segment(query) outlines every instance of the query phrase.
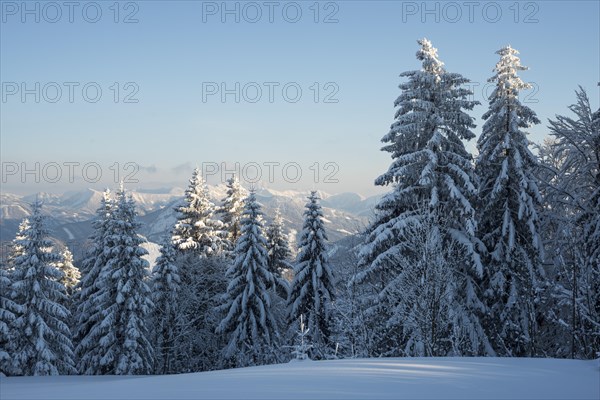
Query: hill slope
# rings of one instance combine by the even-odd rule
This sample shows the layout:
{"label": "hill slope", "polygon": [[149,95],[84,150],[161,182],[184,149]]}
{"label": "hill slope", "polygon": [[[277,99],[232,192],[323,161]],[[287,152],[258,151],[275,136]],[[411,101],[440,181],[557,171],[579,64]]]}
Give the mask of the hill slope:
{"label": "hill slope", "polygon": [[0,378],[0,396],[3,400],[14,399],[105,399],[116,398],[139,399],[235,398],[256,399],[297,399],[350,398],[474,399],[600,399],[600,370],[597,361],[542,359],[476,358],[392,358],[388,359],[371,359],[304,362],[182,375],[127,377],[103,376],[28,377]]}

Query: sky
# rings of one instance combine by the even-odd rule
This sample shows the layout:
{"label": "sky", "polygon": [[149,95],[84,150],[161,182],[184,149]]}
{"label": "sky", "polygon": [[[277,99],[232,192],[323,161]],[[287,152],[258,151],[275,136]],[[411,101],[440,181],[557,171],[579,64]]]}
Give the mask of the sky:
{"label": "sky", "polygon": [[[523,80],[532,84],[532,89],[523,93],[521,100],[535,111],[543,124],[530,128],[531,140],[540,143],[547,134],[547,120],[558,114],[568,114],[579,84],[587,90],[594,108],[599,107],[600,55],[600,1],[447,2],[361,1],[236,2],[176,1],[17,2],[1,0],[0,5],[0,79],[2,87],[0,106],[0,154],[2,161],[2,192],[29,194],[41,191],[57,193],[89,187],[100,189],[122,179],[133,189],[156,189],[185,186],[194,167],[203,168],[210,183],[219,183],[238,165],[244,183],[276,189],[321,190],[328,193],[356,192],[366,196],[390,189],[374,187],[373,180],[391,164],[389,154],[381,151],[381,138],[387,133],[394,117],[394,101],[399,94],[400,72],[421,68],[415,57],[418,38],[430,38],[448,71],[461,73],[473,82],[474,99],[484,103],[473,110],[479,134],[487,104],[488,79],[498,58],[494,51],[508,44],[519,50],[522,63],[531,69],[520,74]],[[465,145],[474,153],[475,139]]]}

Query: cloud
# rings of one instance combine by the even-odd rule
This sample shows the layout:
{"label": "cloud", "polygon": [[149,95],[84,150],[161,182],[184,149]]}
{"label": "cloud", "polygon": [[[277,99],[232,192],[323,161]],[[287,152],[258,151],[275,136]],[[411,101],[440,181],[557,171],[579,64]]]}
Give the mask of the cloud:
{"label": "cloud", "polygon": [[171,169],[172,172],[177,174],[188,173],[192,171],[193,169],[191,162],[185,162],[185,163],[178,165],[172,168]]}
{"label": "cloud", "polygon": [[157,172],[157,168],[154,164],[149,166],[142,166],[138,164],[138,167],[140,171],[146,172],[150,174],[154,174]]}

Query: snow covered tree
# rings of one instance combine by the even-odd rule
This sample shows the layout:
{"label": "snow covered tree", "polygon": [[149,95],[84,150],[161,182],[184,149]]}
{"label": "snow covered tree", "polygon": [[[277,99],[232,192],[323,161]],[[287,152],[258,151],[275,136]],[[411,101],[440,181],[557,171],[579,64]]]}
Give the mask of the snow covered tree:
{"label": "snow covered tree", "polygon": [[75,372],[73,348],[68,323],[70,316],[69,310],[62,305],[66,297],[65,286],[60,282],[64,275],[54,266],[62,258],[54,251],[52,242],[48,238],[49,232],[46,226],[46,219],[41,210],[41,202],[37,201],[33,204],[32,214],[29,220],[29,227],[22,232],[22,237],[16,242],[22,250],[22,254],[15,258],[11,286],[14,293],[14,302],[20,307],[14,322],[14,342],[13,369],[23,375],[48,375],[69,374]]}
{"label": "snow covered tree", "polygon": [[152,307],[149,288],[146,283],[148,262],[141,257],[148,253],[141,245],[145,240],[136,233],[140,225],[136,220],[135,204],[132,198],[126,194],[122,186],[116,194],[115,205],[107,228],[105,253],[106,263],[101,269],[99,276],[99,289],[91,300],[99,305],[103,311],[100,323],[93,327],[90,335],[99,336],[99,368],[101,373],[123,375],[149,374],[152,370],[153,353],[146,322]]}
{"label": "snow covered tree", "polygon": [[228,342],[223,351],[224,358],[235,366],[244,366],[265,364],[276,361],[275,355],[278,343],[278,333],[275,319],[272,312],[271,295],[269,289],[273,284],[274,277],[268,268],[267,242],[263,235],[263,230],[261,206],[257,201],[254,190],[252,190],[246,199],[241,221],[241,235],[238,240],[234,251],[235,259],[228,271],[229,283],[222,307],[225,316],[217,328],[217,332],[227,335]]}
{"label": "snow covered tree", "polygon": [[538,211],[541,200],[537,179],[534,173],[538,165],[538,159],[531,153],[525,129],[539,122],[534,111],[519,102],[519,92],[531,86],[519,79],[518,72],[528,69],[520,64],[516,49],[507,46],[499,50],[500,59],[495,68],[496,74],[488,81],[497,84],[489,100],[489,109],[483,116],[485,122],[477,144],[479,152],[476,169],[481,181],[479,192],[479,235],[488,250],[487,262],[488,268],[485,281],[486,295],[492,316],[487,323],[488,332],[495,348],[501,355],[514,356],[532,356],[536,354],[537,316],[536,303],[543,288],[543,273],[540,256],[541,246]]}
{"label": "snow covered tree", "polygon": [[[381,139],[386,144],[381,150],[390,152],[393,161],[387,172],[376,179],[375,185],[392,186],[392,191],[382,197],[376,206],[374,219],[367,231],[366,242],[359,255],[361,271],[355,275],[354,282],[370,288],[373,303],[366,316],[381,323],[374,326],[376,353],[391,356],[401,355],[406,344],[401,336],[402,324],[394,314],[397,298],[393,297],[403,267],[415,256],[409,244],[410,233],[407,228],[428,218],[435,212],[444,217],[445,222],[439,237],[443,247],[458,247],[462,249],[448,267],[456,269],[458,273],[452,275],[461,281],[455,283],[462,291],[464,317],[471,332],[465,336],[464,354],[488,354],[490,350],[479,317],[485,311],[477,283],[483,273],[476,233],[477,228],[474,205],[477,187],[471,156],[462,143],[475,137],[473,119],[464,111],[472,109],[476,103],[467,99],[473,93],[462,86],[470,81],[459,74],[447,72],[437,55],[437,51],[427,39],[417,41],[421,46],[416,58],[422,62],[422,69],[402,73],[408,80],[400,84],[401,93],[394,104],[398,109],[389,133]],[[442,218],[432,218],[436,222]]]}
{"label": "snow covered tree", "polygon": [[93,232],[88,240],[90,244],[85,257],[81,264],[81,278],[74,295],[74,302],[76,307],[75,316],[75,328],[74,341],[76,345],[75,351],[78,359],[77,370],[82,374],[101,374],[99,348],[100,334],[99,326],[102,321],[103,307],[96,299],[105,282],[100,279],[100,272],[107,262],[109,254],[107,248],[109,241],[109,228],[112,223],[115,206],[110,191],[106,190],[103,195],[100,206],[96,212],[96,217],[92,223]]}
{"label": "snow covered tree", "polygon": [[287,299],[289,287],[288,282],[284,279],[284,274],[294,268],[290,262],[291,254],[289,246],[289,241],[287,236],[284,232],[283,220],[278,208],[271,223],[267,227],[266,232],[268,263],[269,270],[272,274],[274,278],[275,291],[282,298]]}
{"label": "snow covered tree", "polygon": [[179,295],[180,317],[178,322],[179,336],[176,360],[173,367],[177,372],[194,372],[214,369],[218,367],[218,358],[221,348],[221,337],[214,332],[219,322],[219,315],[216,309],[220,303],[220,297],[226,289],[227,252],[230,243],[225,237],[222,222],[214,219],[215,207],[209,197],[208,188],[198,169],[195,169],[182,206],[177,208],[178,219],[173,230],[172,241],[176,250],[175,263],[179,270],[181,283]]}
{"label": "snow covered tree", "polygon": [[552,356],[593,358],[600,345],[595,333],[600,325],[600,310],[598,306],[600,297],[600,251],[600,209],[597,204],[600,193],[600,136],[598,129],[600,110],[593,114],[589,99],[584,89],[580,87],[576,92],[577,102],[569,107],[575,118],[558,115],[555,120],[550,120],[550,128],[554,141],[548,141],[541,151],[544,163],[544,206],[545,238],[549,261],[554,265],[552,280],[556,282],[553,289],[553,295],[556,301],[554,311],[550,315],[558,330],[562,327],[568,340],[560,340],[552,329],[548,335],[553,335],[557,349],[553,349]]}
{"label": "snow covered tree", "polygon": [[173,231],[172,240],[177,249],[181,251],[193,251],[199,254],[206,255],[218,254],[224,249],[225,245],[222,238],[222,223],[214,218],[215,207],[210,199],[207,185],[198,168],[196,168],[193,173],[189,186],[186,190],[183,204],[177,207],[178,217]]}
{"label": "snow covered tree", "polygon": [[457,242],[444,243],[440,238],[446,227],[445,217],[434,211],[425,211],[427,215],[417,223],[411,223],[404,229],[407,236],[407,245],[411,250],[411,257],[400,258],[400,272],[396,278],[394,285],[389,285],[389,292],[385,295],[394,299],[395,307],[389,325],[402,327],[403,342],[403,354],[409,356],[455,356],[475,354],[480,347],[487,348],[488,353],[494,353],[487,342],[476,343],[477,338],[484,336],[480,325],[472,323],[470,311],[466,309],[464,280],[461,269],[456,267],[456,259],[460,260],[462,249]]}
{"label": "snow covered tree", "polygon": [[152,273],[152,299],[154,306],[152,317],[152,322],[154,334],[155,366],[155,370],[157,374],[166,374],[175,372],[173,366],[175,355],[176,345],[175,341],[177,334],[177,326],[179,311],[179,291],[181,282],[178,268],[176,264],[176,253],[172,243],[168,240],[161,245],[161,255],[158,259]]}
{"label": "snow covered tree", "polygon": [[13,374],[14,364],[13,360],[14,352],[13,323],[15,319],[15,314],[19,314],[22,310],[12,299],[12,284],[11,277],[6,265],[0,265],[0,374],[9,375]]}
{"label": "snow covered tree", "polygon": [[70,298],[74,293],[75,289],[79,282],[81,276],[78,268],[73,265],[73,256],[69,249],[65,247],[65,248],[61,253],[61,261],[55,266],[63,273],[63,277],[60,282],[65,286],[67,294]]}
{"label": "snow covered tree", "polygon": [[175,265],[179,268],[181,282],[179,293],[179,317],[177,323],[176,359],[172,363],[176,372],[193,372],[214,370],[222,367],[221,356],[225,340],[224,336],[215,332],[222,318],[222,314],[218,309],[222,303],[222,297],[227,289],[227,281],[226,272],[231,259],[223,255],[216,255],[208,257],[198,255],[191,252],[177,252]]}
{"label": "snow covered tree", "polygon": [[227,180],[227,188],[226,197],[222,200],[223,204],[217,212],[222,215],[222,220],[224,227],[225,238],[229,241],[231,248],[234,248],[237,241],[241,233],[240,226],[240,219],[244,207],[242,189],[238,180],[234,174],[230,179]]}
{"label": "snow covered tree", "polygon": [[296,334],[297,338],[296,337],[297,342],[295,346],[292,346],[293,350],[292,353],[294,360],[299,361],[304,361],[310,358],[308,356],[308,350],[313,347],[308,341],[308,330],[305,325],[303,315],[300,315],[300,320],[299,329]]}
{"label": "snow covered tree", "polygon": [[289,247],[289,238],[284,232],[283,220],[279,210],[277,208],[273,219],[266,229],[267,253],[267,258],[268,268],[273,277],[273,284],[271,288],[272,309],[278,325],[278,332],[286,332],[288,327],[287,314],[286,305],[289,293],[289,281],[285,278],[292,273],[293,269],[291,262],[291,251]]}
{"label": "snow covered tree", "polygon": [[587,327],[587,332],[597,332],[593,338],[592,353],[595,352],[597,358],[600,353],[600,335],[597,334],[600,329],[600,108],[594,113],[592,127],[594,132],[595,156],[596,163],[595,174],[596,187],[594,193],[589,199],[587,212],[582,215],[581,222],[584,227],[584,241],[585,266],[588,276],[590,298],[589,302],[590,318],[586,321]]}
{"label": "snow covered tree", "polygon": [[24,239],[24,233],[29,227],[29,218],[24,218],[19,225],[17,233],[10,245],[8,253],[7,261],[9,269],[12,269],[14,261],[18,256],[22,255],[23,250],[19,242]]}
{"label": "snow covered tree", "polygon": [[331,335],[332,321],[331,303],[335,299],[334,280],[328,260],[326,243],[328,239],[324,227],[323,214],[317,193],[313,190],[305,207],[303,228],[300,239],[299,252],[294,269],[294,277],[288,299],[288,320],[291,324],[299,321],[300,315],[305,315],[309,340],[313,347],[309,352],[311,359],[325,359],[332,351]]}
{"label": "snow covered tree", "polygon": [[[330,259],[335,280],[336,299],[333,305],[335,326],[334,330],[338,356],[342,358],[365,358],[381,356],[372,345],[377,335],[376,328],[382,324],[368,319],[367,312],[371,305],[370,301],[371,288],[366,285],[357,284],[353,277],[360,271],[358,255],[365,239],[364,234],[350,235],[338,243],[338,249]],[[370,317],[380,317],[380,315],[371,315]]]}

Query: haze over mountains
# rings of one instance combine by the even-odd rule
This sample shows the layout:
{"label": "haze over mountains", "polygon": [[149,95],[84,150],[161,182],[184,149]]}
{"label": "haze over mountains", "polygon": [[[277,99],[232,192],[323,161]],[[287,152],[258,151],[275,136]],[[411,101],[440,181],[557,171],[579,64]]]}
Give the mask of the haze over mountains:
{"label": "haze over mountains", "polygon": [[[69,246],[77,259],[83,255],[83,244],[92,231],[91,222],[100,203],[103,192],[91,189],[81,191],[67,192],[61,195],[42,193],[24,196],[8,193],[0,193],[0,228],[1,256],[4,257],[9,242],[14,238],[21,220],[30,214],[31,204],[37,197],[43,200],[43,210],[49,217],[49,226],[53,238]],[[332,243],[364,230],[379,196],[365,198],[355,193],[330,194],[319,192],[322,202],[327,232]],[[140,232],[150,242],[157,243],[168,233],[175,221],[175,207],[183,198],[184,188],[167,188],[160,190],[134,190],[130,192],[135,200],[141,225]],[[308,193],[304,191],[278,191],[264,188],[257,191],[257,198],[262,205],[267,220],[271,219],[276,209],[280,209],[287,231],[295,235],[300,231],[303,220],[302,214]],[[208,186],[212,200],[218,207],[225,196],[226,185]],[[150,243],[149,247],[150,253],[157,246]]]}

